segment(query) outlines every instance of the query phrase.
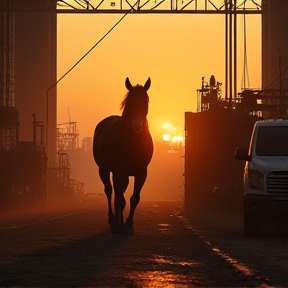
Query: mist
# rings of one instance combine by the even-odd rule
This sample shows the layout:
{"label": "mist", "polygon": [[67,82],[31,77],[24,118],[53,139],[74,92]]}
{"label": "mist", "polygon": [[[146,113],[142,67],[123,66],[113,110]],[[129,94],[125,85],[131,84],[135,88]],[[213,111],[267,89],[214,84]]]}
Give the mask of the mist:
{"label": "mist", "polygon": [[[183,200],[184,192],[184,180],[183,176],[184,170],[184,148],[178,145],[173,145],[169,142],[165,141],[156,141],[154,144],[154,153],[151,161],[148,167],[148,176],[140,195],[141,200]],[[84,189],[85,193],[104,193],[104,188],[98,174],[98,167],[94,161],[91,148],[86,151],[80,148],[69,151],[69,155],[71,168],[71,176],[78,181],[82,181],[84,184]],[[134,182],[134,177],[129,177],[129,185],[125,193],[126,202],[132,194]]]}

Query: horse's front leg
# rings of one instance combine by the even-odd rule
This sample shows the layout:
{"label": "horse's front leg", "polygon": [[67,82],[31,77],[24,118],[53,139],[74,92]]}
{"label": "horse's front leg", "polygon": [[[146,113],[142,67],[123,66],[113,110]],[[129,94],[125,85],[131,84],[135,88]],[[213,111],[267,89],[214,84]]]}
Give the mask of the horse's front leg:
{"label": "horse's front leg", "polygon": [[104,185],[104,191],[106,195],[108,203],[108,223],[111,227],[112,226],[115,220],[114,213],[113,215],[112,208],[111,200],[112,196],[112,191],[113,191],[110,179],[110,173],[109,169],[106,168],[101,166],[100,168],[99,166],[99,175]]}
{"label": "horse's front leg", "polygon": [[140,200],[140,193],[145,182],[147,177],[147,168],[146,168],[136,175],[135,176],[134,186],[133,193],[130,199],[130,211],[125,223],[125,233],[128,234],[134,234],[134,232],[133,219],[135,210]]}
{"label": "horse's front leg", "polygon": [[113,183],[115,195],[114,203],[115,213],[115,221],[113,227],[111,227],[113,233],[122,233],[124,225],[123,212],[126,205],[125,196],[124,198],[124,193],[126,190],[129,183],[129,177],[124,175],[113,172]]}

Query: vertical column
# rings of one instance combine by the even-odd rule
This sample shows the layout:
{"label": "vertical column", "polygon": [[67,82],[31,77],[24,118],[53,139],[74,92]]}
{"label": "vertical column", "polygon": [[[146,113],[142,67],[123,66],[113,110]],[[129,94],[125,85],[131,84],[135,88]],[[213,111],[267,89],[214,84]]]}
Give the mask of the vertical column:
{"label": "vertical column", "polygon": [[227,101],[229,97],[229,103],[231,104],[233,98],[235,99],[237,95],[237,0],[225,0],[225,98]]}
{"label": "vertical column", "polygon": [[14,106],[14,98],[15,100],[14,88],[14,22],[13,1],[5,0],[0,1],[0,150],[12,150],[16,147],[16,143],[18,139],[18,113]]}
{"label": "vertical column", "polygon": [[280,75],[280,67],[282,72],[283,73],[288,67],[288,38],[286,37],[287,33],[288,21],[288,0],[267,0],[262,2],[262,89],[268,88],[279,89],[279,81]]}
{"label": "vertical column", "polygon": [[15,77],[16,81],[15,86],[16,101],[15,105],[19,112],[20,120],[20,140],[32,141],[33,137],[33,126],[31,120],[32,113],[36,113],[36,118],[40,121],[46,122],[47,110],[49,114],[49,126],[45,125],[45,144],[50,166],[55,165],[56,161],[56,110],[57,96],[56,87],[51,88],[47,96],[48,89],[56,82],[57,55],[57,25],[56,0],[49,0],[43,1],[33,0],[27,1],[19,0],[15,0]]}
{"label": "vertical column", "polygon": [[15,95],[14,86],[14,45],[15,35],[14,26],[14,22],[13,1],[3,0],[0,4],[0,68],[0,106],[6,106],[10,107],[14,106]]}

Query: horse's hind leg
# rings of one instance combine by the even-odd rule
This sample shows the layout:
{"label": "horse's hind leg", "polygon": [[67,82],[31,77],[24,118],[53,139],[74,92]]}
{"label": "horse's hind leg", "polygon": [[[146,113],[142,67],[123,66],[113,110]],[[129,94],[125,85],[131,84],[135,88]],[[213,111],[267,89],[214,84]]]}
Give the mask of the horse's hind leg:
{"label": "horse's hind leg", "polygon": [[134,234],[133,219],[135,210],[140,200],[140,193],[145,182],[147,177],[147,169],[144,170],[135,176],[134,187],[133,193],[130,199],[130,211],[125,223],[125,233],[128,234]]}
{"label": "horse's hind leg", "polygon": [[112,208],[111,200],[112,196],[112,191],[113,191],[110,179],[110,170],[103,167],[99,167],[99,175],[104,185],[104,191],[106,195],[108,202],[108,222],[110,226],[112,226],[115,220],[114,213],[113,215]]}

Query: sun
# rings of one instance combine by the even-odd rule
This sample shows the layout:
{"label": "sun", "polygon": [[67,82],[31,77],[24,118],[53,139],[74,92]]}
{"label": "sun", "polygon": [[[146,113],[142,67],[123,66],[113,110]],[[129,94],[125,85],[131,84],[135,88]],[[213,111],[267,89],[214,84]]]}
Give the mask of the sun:
{"label": "sun", "polygon": [[170,141],[171,136],[168,134],[164,134],[163,136],[163,140],[166,141]]}

